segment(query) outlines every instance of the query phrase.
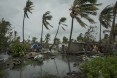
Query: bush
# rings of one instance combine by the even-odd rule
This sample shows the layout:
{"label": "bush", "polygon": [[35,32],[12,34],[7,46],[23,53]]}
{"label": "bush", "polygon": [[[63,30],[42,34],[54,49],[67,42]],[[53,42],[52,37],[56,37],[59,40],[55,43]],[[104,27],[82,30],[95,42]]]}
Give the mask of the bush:
{"label": "bush", "polygon": [[4,73],[3,69],[0,69],[0,77],[2,77]]}
{"label": "bush", "polygon": [[15,43],[11,45],[13,46],[12,47],[13,57],[21,57],[25,55],[24,50],[25,52],[25,45],[24,45],[20,43]]}
{"label": "bush", "polygon": [[100,78],[98,77],[103,78],[117,78],[117,57],[109,57],[105,58],[107,57],[103,58],[99,57],[98,58],[94,58],[89,61],[83,62],[80,66],[81,70],[85,73],[87,78]]}

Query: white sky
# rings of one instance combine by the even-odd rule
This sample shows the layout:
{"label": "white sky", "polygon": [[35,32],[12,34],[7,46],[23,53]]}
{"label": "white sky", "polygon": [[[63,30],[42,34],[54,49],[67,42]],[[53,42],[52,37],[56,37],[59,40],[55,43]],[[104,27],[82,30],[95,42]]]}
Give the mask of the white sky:
{"label": "white sky", "polygon": [[[39,41],[41,33],[42,18],[42,16],[46,11],[50,11],[52,16],[53,16],[52,22],[51,20],[50,22],[52,26],[53,24],[54,28],[51,28],[50,26],[50,30],[46,30],[44,27],[44,35],[48,33],[52,34],[51,35],[51,41],[52,41],[57,29],[59,19],[62,17],[66,17],[67,19],[66,23],[68,26],[67,28],[66,26],[66,31],[63,31],[61,28],[58,34],[58,38],[62,39],[63,37],[64,36],[69,37],[71,25],[71,18],[69,14],[70,13],[69,9],[71,6],[73,2],[73,0],[32,0],[30,1],[34,2],[34,10],[31,11],[34,13],[30,14],[29,15],[29,19],[26,19],[25,24],[25,39],[27,39],[30,35],[30,38],[35,37],[37,37]],[[18,34],[21,38],[22,40],[22,29],[23,13],[23,9],[25,6],[27,0],[0,0],[0,19],[4,18],[6,20],[10,21],[12,28],[18,32]],[[99,25],[98,16],[99,14],[103,8],[110,4],[115,4],[116,0],[98,0],[98,3],[102,3],[104,4],[100,6],[99,9],[97,16],[93,17],[93,18],[97,23],[93,26],[98,26],[97,32],[99,32]],[[76,38],[79,34],[80,33],[84,33],[87,29],[88,28],[84,28],[80,27],[80,26],[77,21],[74,21],[74,29],[72,38],[75,39],[76,39]],[[90,27],[91,23],[90,25],[85,19],[84,22],[88,24]],[[98,41],[98,34],[96,37]]]}

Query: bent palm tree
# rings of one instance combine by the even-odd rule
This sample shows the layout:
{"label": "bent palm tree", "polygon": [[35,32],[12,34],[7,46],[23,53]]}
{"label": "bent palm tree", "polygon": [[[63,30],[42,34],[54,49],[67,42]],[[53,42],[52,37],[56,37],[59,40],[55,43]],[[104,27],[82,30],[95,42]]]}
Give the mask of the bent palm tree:
{"label": "bent palm tree", "polygon": [[52,15],[50,15],[50,11],[47,11],[47,13],[46,11],[44,15],[43,13],[42,21],[42,25],[41,38],[41,43],[42,45],[43,37],[43,27],[44,25],[46,29],[49,29],[48,25],[52,27],[54,26],[50,25],[51,24],[47,21],[52,19]]}
{"label": "bent palm tree", "polygon": [[115,23],[117,12],[117,0],[115,4],[113,7],[113,12],[112,25],[110,35],[110,39],[109,40],[110,44],[113,44],[115,40],[115,36],[114,29]]}
{"label": "bent palm tree", "polygon": [[[70,53],[71,37],[72,37],[73,25],[74,19],[76,19],[79,24],[83,27],[87,26],[87,24],[82,21],[81,18],[85,18],[87,20],[91,23],[92,23],[92,24],[96,22],[91,18],[90,19],[89,15],[95,15],[98,13],[96,11],[98,10],[97,6],[101,4],[96,4],[97,0],[74,0],[73,6],[69,9],[71,10],[70,16],[72,17],[71,28],[69,40],[68,46],[67,53]],[[69,60],[69,56],[68,59],[69,72],[71,72]]]}
{"label": "bent palm tree", "polygon": [[64,26],[68,26],[64,23],[66,20],[66,18],[65,17],[61,17],[61,20],[60,18],[58,25],[59,23],[57,31],[54,38],[54,41],[51,47],[50,46],[50,51],[55,44],[57,37],[56,39],[60,26],[61,26],[63,30],[65,30]]}
{"label": "bent palm tree", "polygon": [[96,11],[98,10],[97,6],[102,4],[96,4],[97,0],[74,0],[73,6],[69,9],[71,10],[70,16],[72,17],[71,28],[70,34],[68,47],[68,51],[70,51],[70,47],[72,34],[73,28],[73,22],[75,18],[79,24],[83,27],[87,26],[87,24],[82,21],[81,18],[85,18],[87,20],[91,23],[92,23],[92,24],[96,22],[91,18],[90,19],[89,15],[95,15],[98,13]]}
{"label": "bent palm tree", "polygon": [[26,5],[24,9],[24,13],[23,22],[22,35],[23,33],[23,44],[24,42],[24,24],[25,18],[29,18],[28,13],[28,12],[31,13],[33,13],[30,11],[34,9],[32,8],[33,6],[32,7],[33,4],[34,3],[29,0],[26,2]]}
{"label": "bent palm tree", "polygon": [[100,38],[99,36],[100,40],[100,44],[101,42],[101,26],[106,27],[104,28],[108,28],[112,26],[110,24],[112,21],[112,12],[113,6],[109,5],[105,7],[101,12],[99,16],[100,26]]}

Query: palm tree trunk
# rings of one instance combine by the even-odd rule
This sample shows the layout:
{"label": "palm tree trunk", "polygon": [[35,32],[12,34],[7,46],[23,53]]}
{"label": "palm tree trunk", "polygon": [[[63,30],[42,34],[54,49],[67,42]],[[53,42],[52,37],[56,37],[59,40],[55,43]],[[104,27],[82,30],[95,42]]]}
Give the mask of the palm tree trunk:
{"label": "palm tree trunk", "polygon": [[43,37],[43,24],[42,22],[42,26],[41,37],[41,43],[42,45]]}
{"label": "palm tree trunk", "polygon": [[[74,17],[72,17],[71,28],[70,36],[69,39],[68,48],[67,52],[70,53],[71,40],[73,28],[73,25]],[[68,58],[68,63],[69,73],[71,73],[70,60],[68,55],[67,60]]]}
{"label": "palm tree trunk", "polygon": [[113,19],[112,26],[110,34],[109,42],[111,46],[110,47],[114,46],[112,45],[114,42],[114,30],[115,22],[116,14],[116,10],[117,2],[116,2],[114,7],[113,10]]}
{"label": "palm tree trunk", "polygon": [[101,52],[101,23],[100,24],[100,38],[99,36],[100,40],[99,38],[100,45],[99,49],[100,49],[99,51]]}
{"label": "palm tree trunk", "polygon": [[112,29],[113,30],[112,33],[112,37],[113,43],[115,41],[114,28],[115,24],[116,14],[117,2],[116,3],[114,7],[113,14],[114,19],[113,17]]}
{"label": "palm tree trunk", "polygon": [[22,32],[23,40],[23,45],[24,43],[24,23],[25,19],[25,15],[24,13],[23,22]]}
{"label": "palm tree trunk", "polygon": [[100,46],[101,44],[101,22],[100,24]]}
{"label": "palm tree trunk", "polygon": [[60,25],[59,25],[55,36],[54,38],[54,42],[55,44],[55,40],[57,36],[59,29]]}
{"label": "palm tree trunk", "polygon": [[51,47],[50,46],[50,51],[55,44],[56,40],[56,39],[59,29],[60,25],[59,25],[55,36],[54,39],[54,41]]}
{"label": "palm tree trunk", "polygon": [[73,25],[74,17],[72,17],[71,29],[70,35],[69,39],[68,48],[67,52],[69,53],[71,44],[71,40],[73,28]]}

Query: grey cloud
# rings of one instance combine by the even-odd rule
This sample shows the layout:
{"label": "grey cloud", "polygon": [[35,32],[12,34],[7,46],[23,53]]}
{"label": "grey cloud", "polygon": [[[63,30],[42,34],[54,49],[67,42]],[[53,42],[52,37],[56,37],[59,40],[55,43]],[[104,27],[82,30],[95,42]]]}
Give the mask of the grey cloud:
{"label": "grey cloud", "polygon": [[[30,19],[26,19],[25,24],[25,38],[28,38],[28,36],[34,37],[35,36],[39,39],[40,39],[41,27],[42,23],[41,20],[42,22],[42,17],[43,13],[45,13],[47,11],[51,11],[51,13],[53,17],[52,21],[49,22],[55,27],[53,28],[50,27],[50,30],[46,30],[44,27],[44,34],[50,33],[51,35],[52,40],[51,38],[52,41],[53,39],[53,38],[56,32],[58,24],[59,19],[64,16],[65,17],[67,18],[66,25],[67,23],[68,27],[66,27],[66,31],[64,31],[60,29],[59,33],[58,34],[58,38],[59,38],[63,39],[62,38],[64,35],[68,37],[69,37],[70,30],[71,26],[71,18],[69,14],[70,13],[69,8],[71,7],[73,0],[30,0],[34,2],[34,9],[32,14],[29,14]],[[11,22],[13,29],[18,31],[18,33],[22,38],[22,29],[23,13],[23,9],[25,6],[27,0],[0,0],[0,20],[3,17],[9,21]],[[93,17],[94,19],[97,23],[95,24],[99,29],[99,25],[98,16],[102,9],[109,4],[115,3],[117,1],[115,0],[99,0],[97,1],[104,4],[98,8],[100,8],[100,9],[97,16]],[[80,27],[80,26],[77,21],[74,21],[74,29],[72,38],[76,38],[79,34],[80,33],[82,32],[83,34],[87,29],[88,28],[84,28]],[[89,25],[90,25],[85,19],[84,21]]]}

